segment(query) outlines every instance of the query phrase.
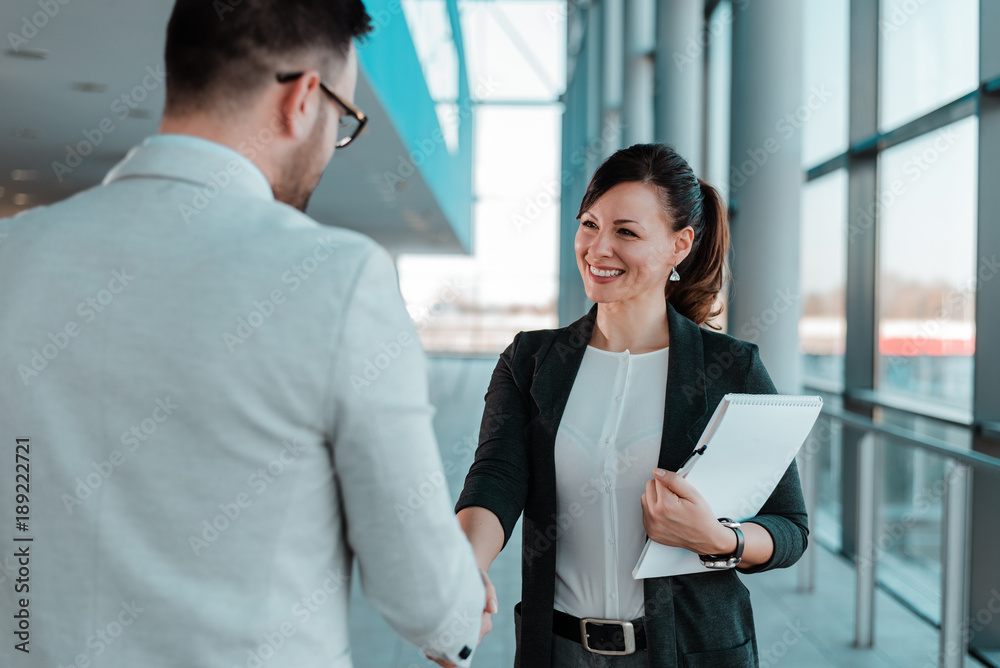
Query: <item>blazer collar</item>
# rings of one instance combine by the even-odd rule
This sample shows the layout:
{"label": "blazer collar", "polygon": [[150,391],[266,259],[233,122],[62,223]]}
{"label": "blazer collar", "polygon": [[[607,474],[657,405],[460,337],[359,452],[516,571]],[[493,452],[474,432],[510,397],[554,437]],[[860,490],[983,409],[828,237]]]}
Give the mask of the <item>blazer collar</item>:
{"label": "blazer collar", "polygon": [[203,187],[206,200],[215,198],[220,191],[235,192],[273,201],[273,192],[265,176],[255,164],[237,151],[217,143],[191,136],[181,135],[153,135],[131,149],[124,159],[112,168],[103,180],[103,184],[131,178],[153,178],[175,180]]}
{"label": "blazer collar", "polygon": [[[669,337],[668,368],[663,429],[658,465],[669,470],[676,470],[695,445],[708,419],[704,365],[704,354],[701,327],[680,313],[667,301],[667,314]],[[585,316],[559,331],[551,349],[541,360],[537,360],[536,373],[531,386],[530,393],[539,409],[539,421],[550,427],[553,446],[554,438],[596,321],[597,309],[596,303]]]}

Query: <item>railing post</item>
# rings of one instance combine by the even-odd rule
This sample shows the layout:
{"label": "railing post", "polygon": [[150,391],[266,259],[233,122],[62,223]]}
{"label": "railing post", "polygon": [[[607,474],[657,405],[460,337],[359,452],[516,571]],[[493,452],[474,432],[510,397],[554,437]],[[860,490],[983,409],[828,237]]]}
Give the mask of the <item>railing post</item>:
{"label": "railing post", "polygon": [[942,570],[942,586],[941,628],[939,652],[939,667],[944,668],[962,668],[968,648],[968,636],[965,632],[968,612],[969,590],[969,524],[971,513],[971,466],[949,458],[946,468],[944,497],[941,528]]}
{"label": "railing post", "polygon": [[[798,463],[802,489],[809,523],[815,532],[815,518],[818,489],[818,471],[819,467],[816,461],[819,455],[817,447],[811,450],[804,447],[799,452]],[[809,540],[807,549],[797,564],[797,591],[801,593],[809,593],[814,592],[816,563],[816,540]],[[811,442],[807,438],[806,445]]]}
{"label": "railing post", "polygon": [[858,512],[857,523],[858,531],[855,560],[856,582],[855,605],[855,648],[869,648],[873,646],[874,623],[875,568],[877,559],[877,524],[878,510],[877,506],[878,460],[876,449],[875,434],[868,432],[858,440]]}

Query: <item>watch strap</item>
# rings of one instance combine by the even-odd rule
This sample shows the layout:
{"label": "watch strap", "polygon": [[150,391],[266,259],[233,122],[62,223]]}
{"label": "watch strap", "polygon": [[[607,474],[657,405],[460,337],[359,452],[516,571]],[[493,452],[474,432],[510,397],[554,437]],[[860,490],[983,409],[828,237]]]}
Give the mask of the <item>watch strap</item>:
{"label": "watch strap", "polygon": [[741,561],[745,543],[744,535],[740,528],[740,523],[727,518],[719,518],[720,523],[733,530],[736,535],[737,541],[737,545],[734,551],[730,554],[716,555],[699,555],[704,567],[721,569],[734,567]]}

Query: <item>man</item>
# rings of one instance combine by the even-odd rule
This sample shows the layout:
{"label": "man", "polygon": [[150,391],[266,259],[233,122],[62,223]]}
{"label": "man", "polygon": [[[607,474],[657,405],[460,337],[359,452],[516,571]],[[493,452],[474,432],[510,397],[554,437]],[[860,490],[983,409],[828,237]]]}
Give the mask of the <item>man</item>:
{"label": "man", "polygon": [[388,253],[362,234],[320,226],[301,212],[337,146],[349,144],[364,116],[352,106],[358,65],[352,40],[371,29],[361,0],[245,0],[221,17],[206,0],[178,0],[166,34],[167,102],[160,133],[134,148],[100,186],[0,223],[0,370],[0,436],[3,442],[0,599],[7,630],[0,666],[350,667],[371,665],[364,655],[351,658],[347,619],[353,555],[368,599],[397,632],[443,664],[466,664],[486,624],[484,582],[453,514],[433,433],[423,354],[401,299]]}

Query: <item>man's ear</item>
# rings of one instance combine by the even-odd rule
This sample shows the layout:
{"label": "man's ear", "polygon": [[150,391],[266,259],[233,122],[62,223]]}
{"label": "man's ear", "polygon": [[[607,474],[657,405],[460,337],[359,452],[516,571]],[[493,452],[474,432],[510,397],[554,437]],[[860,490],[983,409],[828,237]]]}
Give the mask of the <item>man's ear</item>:
{"label": "man's ear", "polygon": [[309,135],[319,116],[318,105],[324,102],[318,93],[320,79],[317,70],[306,70],[302,76],[285,84],[286,89],[280,103],[281,111],[284,121],[285,130],[290,137],[301,138]]}

